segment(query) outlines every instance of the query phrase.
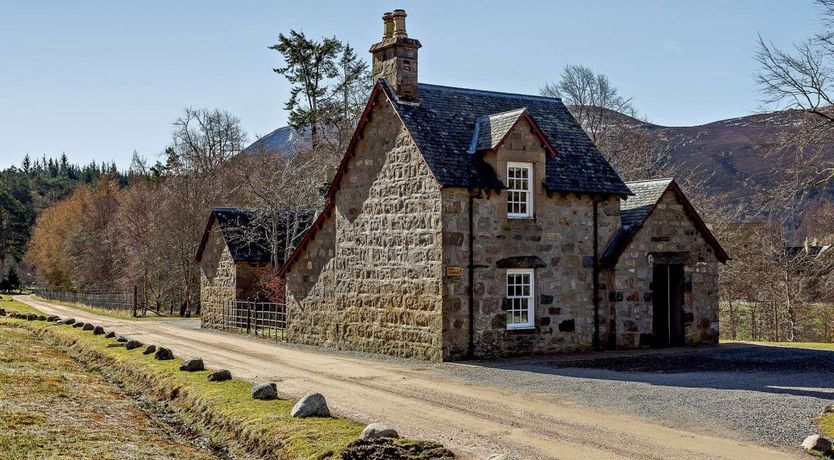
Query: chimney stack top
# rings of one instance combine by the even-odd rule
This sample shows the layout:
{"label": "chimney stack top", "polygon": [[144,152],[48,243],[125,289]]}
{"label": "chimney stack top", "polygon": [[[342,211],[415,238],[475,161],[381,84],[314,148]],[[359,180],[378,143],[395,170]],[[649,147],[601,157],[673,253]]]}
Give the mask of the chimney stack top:
{"label": "chimney stack top", "polygon": [[384,27],[383,40],[391,38],[393,35],[394,28],[394,24],[393,13],[389,12],[385,12],[382,17],[384,23]]}
{"label": "chimney stack top", "polygon": [[393,36],[397,38],[407,38],[405,19],[407,15],[404,9],[395,9],[391,14],[394,23]]}

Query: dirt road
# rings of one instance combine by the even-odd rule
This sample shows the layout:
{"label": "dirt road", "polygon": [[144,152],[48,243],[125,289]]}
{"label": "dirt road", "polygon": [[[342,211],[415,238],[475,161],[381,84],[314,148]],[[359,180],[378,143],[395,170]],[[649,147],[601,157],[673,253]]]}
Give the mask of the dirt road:
{"label": "dirt road", "polygon": [[509,389],[469,383],[461,380],[439,377],[430,371],[439,365],[418,363],[404,364],[323,353],[231,335],[183,327],[164,321],[132,321],[109,318],[25,297],[16,298],[44,312],[95,323],[141,341],[169,347],[180,357],[200,356],[208,367],[229,369],[236,377],[255,382],[276,381],[282,394],[295,399],[310,391],[322,392],[335,414],[365,422],[383,421],[392,425],[405,437],[437,440],[466,458],[484,459],[495,453],[509,453],[524,459],[552,458],[577,459],[602,458],[754,459],[771,458],[801,458],[798,452],[781,451],[736,440],[742,438],[731,432],[722,437],[679,431],[623,414],[605,412],[576,405],[541,394],[519,394]]}

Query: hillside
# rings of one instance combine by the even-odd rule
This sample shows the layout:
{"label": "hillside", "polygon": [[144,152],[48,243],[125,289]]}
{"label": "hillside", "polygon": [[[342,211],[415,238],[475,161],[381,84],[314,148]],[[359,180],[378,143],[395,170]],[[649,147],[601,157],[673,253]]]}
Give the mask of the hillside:
{"label": "hillside", "polygon": [[288,154],[300,148],[309,148],[311,143],[310,140],[310,129],[305,129],[303,135],[288,125],[276,129],[269,133],[260,137],[242,151],[242,153],[256,153],[260,151],[266,151],[279,152]]}
{"label": "hillside", "polygon": [[797,158],[809,158],[809,151],[820,152],[814,159],[816,165],[834,165],[834,146],[829,143],[805,147],[805,154],[798,155],[801,142],[797,141],[805,123],[816,123],[816,117],[801,111],[783,111],[722,120],[698,126],[680,127],[660,126],[620,115],[618,119],[631,129],[641,130],[658,142],[667,142],[670,162],[686,171],[695,170],[703,173],[707,181],[707,188],[711,192],[725,196],[731,202],[748,201],[756,193],[771,189],[796,169]]}

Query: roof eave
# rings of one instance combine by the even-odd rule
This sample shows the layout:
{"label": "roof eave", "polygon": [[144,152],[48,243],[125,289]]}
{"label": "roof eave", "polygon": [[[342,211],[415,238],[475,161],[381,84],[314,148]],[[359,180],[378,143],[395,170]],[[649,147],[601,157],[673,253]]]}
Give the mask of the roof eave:
{"label": "roof eave", "polygon": [[210,234],[211,229],[216,219],[214,212],[212,211],[210,214],[202,236],[201,241],[192,263],[197,264],[201,263],[202,256]]}

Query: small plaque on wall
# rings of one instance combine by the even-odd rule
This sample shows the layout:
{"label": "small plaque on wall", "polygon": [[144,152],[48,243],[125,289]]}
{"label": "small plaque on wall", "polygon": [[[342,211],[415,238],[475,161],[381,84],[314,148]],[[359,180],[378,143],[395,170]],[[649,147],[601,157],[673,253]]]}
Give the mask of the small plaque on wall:
{"label": "small plaque on wall", "polygon": [[461,277],[462,273],[462,268],[459,266],[448,266],[446,270],[446,276],[449,277]]}

